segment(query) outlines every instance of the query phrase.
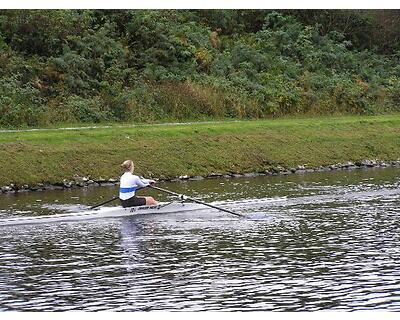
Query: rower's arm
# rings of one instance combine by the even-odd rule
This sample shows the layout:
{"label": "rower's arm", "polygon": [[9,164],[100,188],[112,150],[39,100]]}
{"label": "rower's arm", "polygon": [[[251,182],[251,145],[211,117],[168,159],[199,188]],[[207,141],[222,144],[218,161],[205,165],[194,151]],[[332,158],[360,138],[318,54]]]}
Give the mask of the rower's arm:
{"label": "rower's arm", "polygon": [[148,187],[146,186],[150,185],[151,180],[145,179],[141,177],[136,177],[135,182],[136,185],[140,187]]}

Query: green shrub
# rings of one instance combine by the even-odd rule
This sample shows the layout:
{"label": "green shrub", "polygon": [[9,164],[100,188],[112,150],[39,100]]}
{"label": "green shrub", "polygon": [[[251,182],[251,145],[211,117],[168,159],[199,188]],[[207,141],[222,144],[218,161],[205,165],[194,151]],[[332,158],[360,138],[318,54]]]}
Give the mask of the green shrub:
{"label": "green shrub", "polygon": [[106,25],[96,31],[89,32],[81,36],[68,37],[68,42],[63,48],[63,54],[59,57],[50,59],[50,63],[57,72],[63,76],[58,79],[65,83],[71,93],[83,95],[89,95],[96,94],[100,87],[100,83],[106,79],[109,81],[124,81],[124,75],[121,71],[127,67],[125,60],[123,46],[112,38],[112,26]]}
{"label": "green shrub", "polygon": [[[396,14],[374,12],[369,15],[363,11],[334,11],[326,10],[301,12],[294,10],[49,10],[2,10],[0,14],[0,96],[1,126],[37,126],[68,121],[94,122],[107,121],[167,121],[210,118],[255,118],[296,114],[375,114],[399,110],[400,53],[395,51],[397,44],[391,44],[389,39],[397,39],[395,33],[385,34],[381,42],[369,35],[363,35],[362,30],[373,32],[388,16],[393,18],[389,26],[396,26]],[[361,45],[364,38],[371,42],[366,46]],[[372,50],[372,42],[382,47]],[[384,55],[378,52],[392,52]]]}
{"label": "green shrub", "polygon": [[389,96],[393,103],[396,107],[397,111],[400,110],[400,77],[394,76],[393,76],[389,78],[389,84],[387,89],[389,93]]}
{"label": "green shrub", "polygon": [[46,110],[42,100],[39,95],[39,91],[31,85],[24,85],[18,80],[18,75],[14,75],[13,77],[7,78],[0,78],[0,125],[7,127],[12,126],[35,126],[41,124],[41,119]]}
{"label": "green shrub", "polygon": [[91,15],[91,11],[67,10],[1,10],[0,27],[0,32],[13,50],[29,55],[38,55],[48,57],[56,55],[62,52],[62,47],[66,39],[72,35],[78,35],[90,27]]}
{"label": "green shrub", "polygon": [[92,122],[97,123],[106,120],[111,120],[111,114],[109,108],[105,107],[100,98],[97,96],[89,98],[83,98],[79,96],[70,96],[66,101],[65,105],[64,105],[67,110],[69,110],[73,118],[81,122]]}

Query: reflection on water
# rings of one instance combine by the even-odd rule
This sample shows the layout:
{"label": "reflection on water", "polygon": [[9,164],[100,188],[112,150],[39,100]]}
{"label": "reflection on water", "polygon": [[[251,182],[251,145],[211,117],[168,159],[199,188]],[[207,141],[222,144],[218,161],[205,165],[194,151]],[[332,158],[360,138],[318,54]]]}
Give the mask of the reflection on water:
{"label": "reflection on water", "polygon": [[[126,311],[157,310],[233,310],[251,311],[376,310],[400,310],[400,224],[398,217],[400,209],[399,169],[377,169],[272,177],[221,179],[163,184],[162,187],[219,204],[258,219],[239,219],[231,215],[210,210],[195,212],[69,223],[0,228],[0,310],[38,311],[53,310],[122,310]],[[116,191],[115,187],[108,187],[0,196],[0,217],[56,213],[79,210],[112,197]],[[162,200],[171,199],[163,195],[148,191]]]}

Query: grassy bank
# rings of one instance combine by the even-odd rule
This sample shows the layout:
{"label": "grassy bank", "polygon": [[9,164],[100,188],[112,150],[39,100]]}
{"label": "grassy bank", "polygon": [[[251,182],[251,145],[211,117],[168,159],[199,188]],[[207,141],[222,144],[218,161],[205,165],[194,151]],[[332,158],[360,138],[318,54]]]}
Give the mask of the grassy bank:
{"label": "grassy bank", "polygon": [[93,178],[117,178],[120,173],[119,165],[124,159],[132,158],[136,164],[136,171],[144,176],[163,177],[170,177],[182,175],[206,175],[212,173],[243,172],[263,171],[275,166],[292,167],[299,165],[314,167],[352,160],[373,159],[390,160],[399,159],[400,141],[400,114],[391,116],[287,119],[162,126],[146,126],[119,128],[115,127],[98,129],[74,130],[58,130],[36,131],[0,134],[0,185],[17,184],[55,183],[80,176],[89,176]]}

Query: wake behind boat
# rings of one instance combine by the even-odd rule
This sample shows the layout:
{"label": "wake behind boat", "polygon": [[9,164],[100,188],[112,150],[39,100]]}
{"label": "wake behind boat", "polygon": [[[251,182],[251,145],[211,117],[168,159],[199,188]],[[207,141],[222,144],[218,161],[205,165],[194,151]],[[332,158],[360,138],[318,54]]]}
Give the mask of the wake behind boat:
{"label": "wake behind boat", "polygon": [[182,212],[208,209],[206,206],[195,203],[172,202],[170,203],[160,203],[156,205],[148,205],[125,208],[119,207],[110,207],[74,213],[49,215],[39,216],[21,217],[5,219],[0,220],[0,226],[13,226],[20,225],[43,224],[55,222],[67,222],[83,220],[90,220],[108,218],[114,218],[127,217],[148,214],[161,214]]}

